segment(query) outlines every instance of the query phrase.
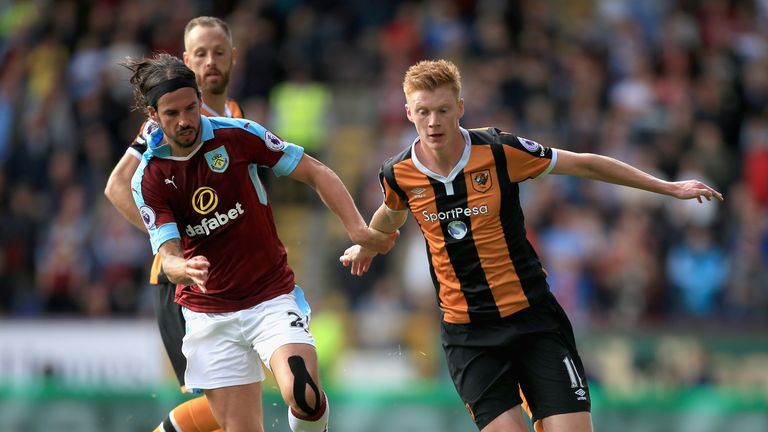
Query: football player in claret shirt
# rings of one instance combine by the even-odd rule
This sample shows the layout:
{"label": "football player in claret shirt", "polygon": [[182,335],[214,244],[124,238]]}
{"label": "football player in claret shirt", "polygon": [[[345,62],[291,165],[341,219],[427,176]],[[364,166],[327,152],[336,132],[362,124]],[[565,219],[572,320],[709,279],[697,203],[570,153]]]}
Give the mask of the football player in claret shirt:
{"label": "football player in claret shirt", "polygon": [[263,373],[261,362],[271,369],[282,395],[289,407],[289,425],[293,431],[318,432],[327,430],[328,404],[318,376],[316,352],[305,314],[294,293],[296,286],[283,246],[277,235],[269,199],[257,176],[257,166],[268,166],[277,176],[288,176],[312,186],[329,209],[340,218],[350,238],[384,254],[393,246],[397,233],[386,234],[368,228],[342,182],[332,170],[303,152],[302,147],[286,142],[254,121],[200,116],[200,99],[194,73],[176,57],[161,53],[150,59],[128,60],[125,64],[133,73],[131,80],[137,102],[162,129],[164,141],[146,151],[130,185],[137,208],[150,237],[153,252],[161,255],[162,268],[171,282],[177,283],[175,301],[181,305],[187,328],[182,348],[187,361],[185,376],[187,389],[203,389],[218,423],[229,431],[263,431],[263,415],[261,404]]}
{"label": "football player in claret shirt", "polygon": [[[184,62],[194,71],[202,99],[201,113],[206,116],[218,116],[242,119],[243,113],[236,101],[227,97],[228,86],[236,55],[230,29],[224,21],[215,17],[201,16],[192,19],[186,25],[184,35]],[[185,327],[184,319],[179,305],[174,302],[176,284],[170,282],[162,270],[160,258],[157,254],[150,271],[150,284],[154,299],[155,313],[162,341],[174,371],[183,391],[186,360],[181,350]],[[132,197],[130,186],[131,179],[147,147],[162,138],[162,131],[154,121],[147,119],[142,125],[138,134],[111,174],[105,190],[106,196],[126,219],[139,229],[146,231]],[[185,401],[173,409],[154,432],[212,432],[221,430],[215,420],[205,397]]]}
{"label": "football player in claret shirt", "polygon": [[[519,182],[551,174],[575,175],[664,194],[681,199],[722,199],[721,194],[699,181],[666,182],[612,158],[544,147],[540,143],[492,128],[466,130],[458,123],[464,112],[459,70],[452,62],[441,60],[419,62],[407,71],[403,84],[407,117],[419,132],[412,145],[384,163],[379,174],[385,201],[371,218],[370,227],[385,232],[395,232],[405,221],[409,212],[415,216],[427,244],[429,264],[442,314],[442,342],[454,384],[478,428],[484,432],[524,432],[528,430],[519,407],[524,398],[537,431],[558,432],[592,431],[588,385],[569,320],[549,289],[544,268],[527,238],[519,196]],[[346,250],[339,260],[357,276],[367,271],[376,253],[357,244]]]}

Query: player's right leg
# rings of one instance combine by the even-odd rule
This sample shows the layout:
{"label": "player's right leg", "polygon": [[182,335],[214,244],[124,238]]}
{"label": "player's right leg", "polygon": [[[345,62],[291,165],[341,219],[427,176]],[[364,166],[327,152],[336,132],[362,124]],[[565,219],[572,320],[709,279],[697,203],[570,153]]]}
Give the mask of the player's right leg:
{"label": "player's right leg", "polygon": [[464,325],[456,325],[442,322],[442,340],[450,374],[456,388],[478,429],[484,432],[528,432],[528,427],[524,420],[521,406],[522,398],[519,389],[517,370],[496,339],[495,329],[486,329],[482,326]]}
{"label": "player's right leg", "polygon": [[[154,291],[154,308],[160,334],[167,354],[183,392],[185,384],[184,377],[187,362],[182,352],[182,344],[185,331],[185,321],[179,305],[174,302],[175,290],[175,284],[169,283],[162,272],[159,273],[157,285],[153,284],[149,287]],[[205,396],[186,401],[173,408],[153,432],[217,432],[222,430],[216,421],[207,400]]]}
{"label": "player's right leg", "polygon": [[261,401],[262,393],[262,386],[260,382],[250,384],[231,386],[204,390],[216,417],[227,432],[263,432],[263,414]]}
{"label": "player's right leg", "polygon": [[187,361],[185,380],[187,391],[200,389],[204,390],[216,419],[223,429],[229,432],[263,432],[262,388],[261,383],[265,377],[259,356],[249,345],[242,332],[243,323],[242,318],[244,311],[224,313],[199,313],[182,307],[187,329],[182,348]]}

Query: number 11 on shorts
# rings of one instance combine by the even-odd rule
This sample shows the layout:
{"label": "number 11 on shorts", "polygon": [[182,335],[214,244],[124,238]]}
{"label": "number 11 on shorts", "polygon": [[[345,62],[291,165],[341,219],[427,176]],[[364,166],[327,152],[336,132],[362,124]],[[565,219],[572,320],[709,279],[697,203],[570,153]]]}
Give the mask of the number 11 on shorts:
{"label": "number 11 on shorts", "polygon": [[571,359],[567,355],[563,359],[565,366],[571,382],[571,387],[574,388],[579,387],[583,389],[584,385],[575,365]]}

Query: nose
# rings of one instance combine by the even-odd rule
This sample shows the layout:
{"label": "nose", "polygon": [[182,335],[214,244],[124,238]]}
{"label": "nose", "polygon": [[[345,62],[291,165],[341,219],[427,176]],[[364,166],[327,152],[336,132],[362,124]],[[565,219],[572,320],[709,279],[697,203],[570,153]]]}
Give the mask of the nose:
{"label": "nose", "polygon": [[440,121],[438,116],[437,113],[433,112],[429,114],[428,121],[428,125],[431,129],[432,128],[440,126]]}
{"label": "nose", "polygon": [[193,116],[194,115],[192,112],[188,112],[184,111],[179,117],[179,127],[183,128],[192,124]]}

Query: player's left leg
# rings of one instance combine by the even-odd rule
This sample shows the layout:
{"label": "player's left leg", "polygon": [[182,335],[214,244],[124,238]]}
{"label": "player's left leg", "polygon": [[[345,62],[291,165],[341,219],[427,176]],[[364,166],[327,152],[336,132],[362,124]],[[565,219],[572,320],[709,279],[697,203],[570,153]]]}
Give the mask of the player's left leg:
{"label": "player's left leg", "polygon": [[281,392],[282,397],[289,406],[289,424],[293,432],[323,432],[327,430],[329,411],[327,399],[320,384],[317,363],[317,355],[315,349],[312,345],[291,343],[280,347],[273,354],[270,361],[271,368]]}
{"label": "player's left leg", "polygon": [[289,424],[293,432],[322,432],[327,429],[328,419],[328,402],[320,384],[314,339],[309,331],[309,308],[300,289],[296,287],[293,292],[279,296],[265,302],[253,309],[253,325],[247,327],[244,331],[263,361],[273,373],[284,400],[289,406]]}
{"label": "player's left leg", "polygon": [[540,430],[548,432],[593,432],[591,414],[588,412],[577,412],[573,413],[561,414],[546,417],[535,423],[543,429],[535,429],[538,431]]}
{"label": "player's left leg", "polygon": [[519,338],[519,350],[518,361],[521,367],[520,386],[526,397],[537,432],[543,430],[547,432],[592,432],[590,392],[584,367],[579,355],[570,321],[554,297],[550,295],[549,299],[531,307],[531,313],[536,315],[542,320],[548,320],[557,326],[553,329],[524,335]]}

